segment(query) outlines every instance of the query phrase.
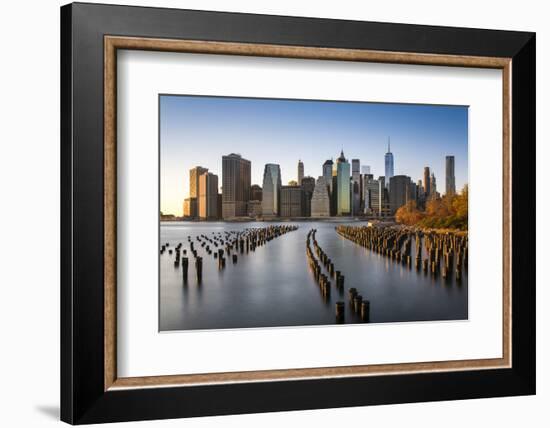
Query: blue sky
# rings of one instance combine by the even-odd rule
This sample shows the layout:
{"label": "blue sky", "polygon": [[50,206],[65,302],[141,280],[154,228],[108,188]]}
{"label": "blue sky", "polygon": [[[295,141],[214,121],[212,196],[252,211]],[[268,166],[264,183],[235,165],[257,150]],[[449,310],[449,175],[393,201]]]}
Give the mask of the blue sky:
{"label": "blue sky", "polygon": [[281,167],[283,185],[296,178],[298,159],[304,163],[305,174],[316,178],[321,175],[323,162],[327,159],[337,159],[342,148],[347,159],[358,158],[362,165],[370,165],[372,173],[377,177],[384,174],[384,157],[389,136],[394,157],[395,175],[402,174],[410,176],[415,182],[423,177],[424,166],[430,166],[436,177],[438,190],[443,194],[445,186],[445,155],[455,155],[456,190],[468,182],[468,108],[463,106],[440,106],[426,105],[266,99],[160,95],[161,212],[181,215],[183,199],[189,196],[189,169],[200,164],[219,176],[220,186],[222,170],[221,156],[232,152],[239,153],[252,163],[252,183],[261,185],[265,163],[278,163]]}

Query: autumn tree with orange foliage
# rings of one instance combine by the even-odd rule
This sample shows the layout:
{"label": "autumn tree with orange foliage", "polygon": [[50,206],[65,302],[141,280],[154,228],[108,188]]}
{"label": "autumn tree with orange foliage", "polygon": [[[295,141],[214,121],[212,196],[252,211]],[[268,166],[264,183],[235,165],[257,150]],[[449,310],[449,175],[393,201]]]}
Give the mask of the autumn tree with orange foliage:
{"label": "autumn tree with orange foliage", "polygon": [[408,201],[405,205],[401,206],[396,212],[395,217],[397,222],[402,224],[409,225],[415,225],[421,221],[426,214],[418,209],[415,201]]}
{"label": "autumn tree with orange foliage", "polygon": [[468,230],[468,187],[466,185],[460,194],[450,195],[446,195],[441,198],[429,200],[426,204],[425,212],[418,210],[415,202],[411,201],[397,210],[395,217],[397,222],[407,225],[412,225],[429,228],[443,228],[463,230]]}

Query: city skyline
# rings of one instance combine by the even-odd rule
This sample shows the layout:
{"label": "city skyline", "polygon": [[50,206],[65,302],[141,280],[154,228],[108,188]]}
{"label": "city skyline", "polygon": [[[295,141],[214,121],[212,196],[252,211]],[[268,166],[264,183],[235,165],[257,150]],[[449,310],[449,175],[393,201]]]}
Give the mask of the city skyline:
{"label": "city skyline", "polygon": [[[304,164],[304,175],[317,179],[323,172],[323,165],[327,159],[335,159],[343,148],[348,162],[359,158],[361,168],[368,165],[375,179],[386,174],[384,161],[389,137],[394,160],[394,175],[409,175],[413,182],[423,178],[424,167],[428,165],[439,183],[438,190],[443,191],[445,180],[446,156],[454,156],[456,191],[460,190],[467,181],[467,108],[459,106],[438,106],[344,102],[179,96],[162,95],[160,104],[161,212],[181,215],[183,200],[189,196],[189,171],[198,165],[218,176],[221,189],[222,157],[234,152],[251,162],[251,183],[262,186],[265,164],[279,164],[282,185],[297,179],[298,160]],[[188,150],[194,146],[201,150]],[[209,119],[215,123],[206,124]],[[364,129],[364,135],[358,135]]]}

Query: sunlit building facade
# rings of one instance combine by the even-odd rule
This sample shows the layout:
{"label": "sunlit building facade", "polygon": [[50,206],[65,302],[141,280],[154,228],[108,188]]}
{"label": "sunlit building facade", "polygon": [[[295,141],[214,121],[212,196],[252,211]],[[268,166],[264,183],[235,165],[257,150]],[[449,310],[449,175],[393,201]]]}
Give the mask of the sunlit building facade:
{"label": "sunlit building facade", "polygon": [[197,166],[189,170],[190,177],[189,184],[189,197],[195,199],[194,203],[190,205],[189,217],[195,218],[199,216],[200,205],[199,196],[199,179],[201,175],[208,171],[208,168]]}
{"label": "sunlit building facade", "polygon": [[206,220],[219,219],[218,204],[218,176],[212,173],[206,172],[199,177],[199,218]]}
{"label": "sunlit building facade", "polygon": [[[189,198],[184,199],[183,208],[183,216],[186,217],[191,218],[196,217],[197,209],[197,198],[193,198],[189,197]],[[195,215],[192,214],[195,213]]]}

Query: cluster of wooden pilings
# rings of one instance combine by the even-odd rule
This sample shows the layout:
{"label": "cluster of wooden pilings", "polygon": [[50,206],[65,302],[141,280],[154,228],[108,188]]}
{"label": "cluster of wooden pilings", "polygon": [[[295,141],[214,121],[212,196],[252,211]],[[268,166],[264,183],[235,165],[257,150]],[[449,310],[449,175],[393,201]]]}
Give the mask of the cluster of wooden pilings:
{"label": "cluster of wooden pilings", "polygon": [[432,274],[437,274],[441,269],[441,274],[444,279],[448,279],[454,270],[456,281],[460,282],[462,279],[462,271],[468,269],[468,239],[466,235],[428,233],[424,237],[424,242],[427,253],[427,257],[422,263],[422,270],[427,273],[429,268]]}
{"label": "cluster of wooden pilings", "polygon": [[[331,282],[328,276],[333,277],[335,272],[333,263],[323,251],[318,244],[315,237],[316,229],[311,229],[308,233],[306,239],[306,253],[308,262],[314,277],[320,288],[321,294],[325,302],[329,302],[331,291]],[[328,275],[323,272],[322,265],[324,265]],[[317,252],[317,258],[315,255]],[[312,242],[313,244],[313,250],[312,247]]]}
{"label": "cluster of wooden pilings", "polygon": [[[454,269],[456,282],[462,281],[463,270],[467,270],[468,238],[466,233],[460,232],[452,232],[426,231],[396,227],[339,226],[335,228],[339,235],[357,244],[382,255],[397,263],[401,263],[411,269],[414,261],[414,268],[418,271],[422,270],[426,274],[430,273],[434,276],[440,275],[444,279],[450,278]],[[412,249],[413,241],[415,250],[413,255]]]}
{"label": "cluster of wooden pilings", "polygon": [[[308,233],[306,239],[306,253],[309,266],[316,281],[319,285],[323,299],[327,304],[330,300],[331,290],[331,278],[333,279],[337,290],[342,294],[344,289],[344,285],[345,277],[340,270],[336,270],[333,262],[319,244],[316,238],[317,229],[311,229]],[[352,313],[358,313],[363,321],[369,322],[370,314],[370,303],[365,300],[368,309],[361,309],[363,301],[360,295],[361,300],[358,304],[358,312],[352,302],[351,307]],[[345,301],[337,301],[335,304],[335,317],[337,323],[345,323]],[[366,313],[364,317],[360,314]],[[357,290],[353,288],[349,290]],[[328,272],[325,275],[324,271]]]}
{"label": "cluster of wooden pilings", "polygon": [[[321,293],[326,302],[328,301],[330,296],[330,278],[334,278],[334,284],[339,291],[343,291],[344,287],[344,276],[340,271],[335,269],[333,261],[330,258],[323,250],[317,241],[315,234],[317,233],[317,229],[311,229],[308,233],[306,239],[306,253],[309,265],[310,266],[314,276],[321,289]],[[328,275],[324,274],[322,267],[323,265]]]}
{"label": "cluster of wooden pilings", "polygon": [[[283,235],[289,232],[297,230],[298,226],[285,225],[275,226],[276,225],[262,228],[249,228],[242,231],[234,231],[214,232],[210,235],[202,234],[197,236],[193,239],[189,235],[187,239],[190,255],[193,257],[198,284],[202,283],[203,267],[203,256],[198,255],[201,249],[207,255],[211,256],[217,261],[219,271],[225,269],[226,265],[226,258],[230,258],[234,265],[238,262],[238,254],[247,254],[268,243],[274,239]],[[182,268],[182,278],[184,286],[188,283],[189,267],[189,259],[186,248],[182,250],[182,243],[178,243],[174,249],[175,253],[174,267],[179,269],[180,263]],[[160,253],[162,256],[167,250],[170,256],[173,252],[168,242],[161,246]]]}
{"label": "cluster of wooden pilings", "polygon": [[370,322],[370,301],[363,298],[363,296],[359,294],[356,288],[353,287],[348,290],[349,303],[351,310],[359,316],[360,316],[362,321],[366,322]]}

